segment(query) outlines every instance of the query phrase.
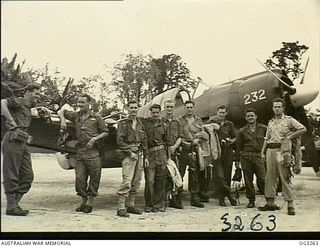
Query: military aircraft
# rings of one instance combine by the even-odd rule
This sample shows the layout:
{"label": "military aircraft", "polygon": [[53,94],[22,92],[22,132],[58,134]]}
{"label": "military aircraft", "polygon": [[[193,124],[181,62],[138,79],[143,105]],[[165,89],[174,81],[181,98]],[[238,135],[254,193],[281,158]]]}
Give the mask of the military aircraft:
{"label": "military aircraft", "polygon": [[[303,142],[311,164],[316,172],[319,171],[319,157],[317,156],[315,144],[312,135],[312,127],[309,123],[305,111],[303,107],[313,101],[318,96],[318,90],[304,84],[304,74],[300,83],[294,86],[291,80],[280,70],[270,70],[262,64],[265,68],[265,71],[215,86],[208,89],[198,97],[193,99],[196,105],[195,109],[195,113],[205,121],[210,117],[215,116],[218,105],[226,105],[228,112],[228,119],[232,121],[238,129],[245,124],[243,113],[246,108],[251,107],[256,108],[259,122],[266,124],[273,115],[272,108],[272,100],[279,97],[284,99],[286,103],[286,114],[291,115],[305,125],[308,131],[303,137]],[[57,145],[58,139],[60,135],[60,118],[56,115],[52,115],[48,118],[41,118],[35,112],[30,128],[30,134],[34,137],[31,146],[39,148],[43,148],[56,151],[73,153],[74,149],[68,145],[62,146]],[[116,151],[116,125],[117,121],[113,119],[116,116],[121,118],[121,113],[119,112],[104,118],[110,129],[109,135],[104,141],[102,145],[102,163],[104,168],[121,166]],[[184,102],[188,99],[192,99],[188,91],[178,88],[173,88],[156,96],[148,103],[140,108],[138,115],[140,117],[149,117],[149,108],[151,104],[157,103],[164,107],[164,102],[168,99],[176,99],[176,105],[175,115],[183,115]],[[74,130],[70,128],[71,137]]]}

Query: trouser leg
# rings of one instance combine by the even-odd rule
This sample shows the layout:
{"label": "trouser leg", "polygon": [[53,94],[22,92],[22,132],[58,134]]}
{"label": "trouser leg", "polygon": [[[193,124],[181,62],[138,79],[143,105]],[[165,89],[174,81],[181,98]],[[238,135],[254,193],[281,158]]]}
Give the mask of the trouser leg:
{"label": "trouser leg", "polygon": [[[208,190],[209,178],[208,178],[206,170],[202,171],[199,171],[199,179],[198,177],[199,183],[199,188],[200,194],[205,196],[205,195]],[[207,169],[206,167],[205,169]]]}
{"label": "trouser leg", "polygon": [[151,166],[144,168],[145,176],[145,189],[144,193],[145,197],[145,206],[148,208],[153,208],[154,204],[154,192],[155,174],[155,166],[149,167]]}
{"label": "trouser leg", "polygon": [[3,180],[4,192],[7,194],[14,194],[18,193],[20,178],[20,170],[23,162],[22,161],[22,157],[24,152],[24,148],[23,144],[20,144],[13,141],[9,141],[9,133],[7,133],[4,138],[3,147]]}
{"label": "trouser leg", "polygon": [[32,183],[34,179],[34,174],[33,172],[31,158],[29,150],[26,148],[22,155],[22,162],[19,173],[19,186],[17,192],[17,199],[21,200],[22,196],[30,190]]}
{"label": "trouser leg", "polygon": [[284,195],[285,200],[288,201],[293,201],[294,199],[293,189],[291,181],[292,174],[291,173],[290,167],[291,163],[291,153],[289,154],[283,154],[283,161],[282,163],[278,162],[277,165],[281,181],[282,181],[282,188]]}
{"label": "trouser leg", "polygon": [[98,193],[101,177],[101,161],[100,157],[98,157],[91,160],[86,161],[87,165],[88,165],[89,177],[89,182],[87,192],[89,196],[95,197],[99,194]]}
{"label": "trouser leg", "polygon": [[232,169],[233,163],[233,153],[232,148],[228,147],[229,148],[223,148],[222,150],[221,157],[221,161],[223,166],[224,172],[224,176],[227,182],[229,187],[231,186]]}
{"label": "trouser leg", "polygon": [[244,177],[246,189],[246,197],[251,201],[255,201],[255,190],[253,182],[254,172],[252,161],[252,157],[250,156],[241,156],[241,163],[244,173]]}
{"label": "trouser leg", "polygon": [[179,157],[179,171],[182,179],[183,179],[186,171],[186,167],[188,166],[189,162],[189,156],[188,158],[189,153],[185,151],[182,151],[180,156]]}
{"label": "trouser leg", "polygon": [[118,210],[125,209],[125,203],[126,199],[129,195],[130,191],[132,187],[132,181],[134,174],[136,166],[136,161],[131,159],[130,157],[126,157],[122,162],[122,184],[121,182],[120,188],[117,193],[118,193],[119,197],[118,204]]}
{"label": "trouser leg", "polygon": [[254,168],[254,173],[256,174],[257,182],[257,186],[260,192],[264,194],[265,188],[265,180],[266,172],[264,163],[260,157],[255,157],[255,164],[253,168]]}
{"label": "trouser leg", "polygon": [[153,161],[155,161],[155,168],[156,166],[155,174],[154,195],[154,207],[157,208],[161,208],[165,207],[166,198],[167,192],[166,194],[166,189],[165,187],[166,183],[167,167],[166,169],[167,156],[166,151],[163,149],[154,152],[154,157]]}
{"label": "trouser leg", "polygon": [[87,189],[88,184],[87,183],[89,172],[87,167],[83,160],[79,159],[78,158],[77,163],[75,169],[75,173],[76,177],[75,180],[75,184],[77,195],[81,196],[82,197],[86,197],[88,196]]}
{"label": "trouser leg", "polygon": [[154,207],[156,208],[160,208],[165,206],[166,196],[165,184],[166,174],[165,175],[166,170],[166,166],[157,166],[156,169],[155,181],[154,188]]}
{"label": "trouser leg", "polygon": [[[3,152],[3,181],[4,191],[6,195],[7,201],[7,210],[13,209],[18,206],[18,202],[22,197],[22,193],[20,196],[19,189],[19,185],[21,176],[20,175],[21,169],[23,166],[23,155],[26,149],[26,145],[24,144],[9,140],[9,131],[4,137],[2,154]],[[21,192],[26,192],[30,189],[25,186]],[[18,193],[19,197],[17,198]]]}
{"label": "trouser leg", "polygon": [[213,167],[214,171],[214,178],[216,181],[217,188],[217,192],[219,199],[224,199],[226,195],[227,196],[230,196],[230,188],[226,179],[224,176],[224,171],[222,162],[219,160],[217,160],[214,165]]}
{"label": "trouser leg", "polygon": [[197,163],[196,162],[192,162],[189,167],[189,185],[188,185],[190,193],[193,194],[199,194],[200,190],[199,181],[199,168]]}
{"label": "trouser leg", "polygon": [[276,159],[276,152],[280,152],[279,151],[278,149],[267,149],[266,157],[267,167],[265,182],[265,197],[268,199],[274,199],[276,195],[277,180],[279,175],[277,168]]}
{"label": "trouser leg", "polygon": [[138,163],[143,161],[137,161],[135,164],[133,171],[133,173],[131,185],[131,189],[130,189],[128,198],[127,202],[127,206],[134,207],[135,203],[135,198],[138,191],[140,187],[142,177],[142,173],[143,169],[142,162],[140,166],[140,163]]}

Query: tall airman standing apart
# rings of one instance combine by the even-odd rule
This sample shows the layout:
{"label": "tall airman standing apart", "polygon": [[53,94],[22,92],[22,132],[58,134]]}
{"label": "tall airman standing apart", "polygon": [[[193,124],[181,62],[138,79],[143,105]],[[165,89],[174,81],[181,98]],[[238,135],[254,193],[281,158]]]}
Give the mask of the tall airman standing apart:
{"label": "tall airman standing apart", "polygon": [[[216,121],[220,126],[218,130],[218,134],[220,142],[221,150],[221,156],[220,161],[222,164],[223,169],[225,178],[228,186],[230,187],[231,185],[231,181],[233,161],[233,150],[232,145],[235,141],[236,137],[234,126],[232,122],[226,119],[227,113],[228,115],[227,111],[226,106],[222,105],[217,108],[217,112],[218,118]],[[225,205],[224,199],[220,199],[220,205]]]}
{"label": "tall airman standing apart", "polygon": [[145,167],[144,171],[145,173],[145,212],[150,213],[151,211],[155,213],[159,212],[164,212],[166,208],[166,188],[167,162],[168,158],[167,154],[168,136],[167,128],[165,124],[161,121],[160,116],[161,106],[157,104],[153,104],[150,108],[151,118],[146,119],[145,118],[143,122],[146,130],[148,151],[148,156],[149,166]]}
{"label": "tall airman standing apart", "polygon": [[200,202],[201,198],[203,202],[208,201],[208,197],[204,197],[200,198],[200,192],[201,188],[204,187],[201,183],[206,181],[200,181],[200,174],[199,159],[197,149],[197,147],[201,141],[201,133],[204,131],[202,121],[199,117],[194,114],[195,103],[188,99],[185,103],[185,114],[179,118],[182,133],[181,152],[179,163],[179,169],[182,179],[184,176],[186,171],[186,167],[189,166],[189,173],[188,188],[191,194],[191,206],[203,208],[204,204]]}
{"label": "tall airman standing apart", "polygon": [[[75,123],[76,137],[78,142],[76,146],[76,159],[77,161],[75,169],[76,179],[75,184],[77,195],[82,198],[82,204],[75,210],[78,212],[91,213],[92,211],[94,198],[98,195],[98,191],[101,177],[101,160],[99,151],[96,145],[97,141],[102,139],[108,135],[108,129],[104,121],[100,115],[91,111],[90,106],[91,97],[87,94],[84,93],[79,95],[77,104],[80,110],[79,112],[68,111],[62,107],[58,112],[58,114],[61,120],[61,129],[64,130],[67,128],[66,118],[67,119]],[[89,183],[87,182],[89,177]]]}
{"label": "tall airman standing apart", "polygon": [[246,195],[249,201],[247,207],[251,208],[255,207],[255,189],[253,183],[253,176],[256,175],[257,179],[257,185],[260,192],[264,193],[265,177],[265,168],[264,161],[261,157],[261,152],[265,135],[267,128],[266,126],[257,122],[257,117],[255,109],[249,107],[245,112],[245,118],[247,123],[244,127],[240,129],[236,139],[237,149],[236,155],[238,161],[240,158],[241,166],[244,172],[244,177],[246,189]]}
{"label": "tall airman standing apart", "polygon": [[[179,163],[177,151],[181,143],[181,130],[179,122],[176,118],[173,117],[174,108],[176,103],[174,100],[168,100],[164,102],[164,106],[166,115],[162,118],[162,121],[166,124],[168,131],[168,137],[169,141],[168,146],[169,144],[168,150],[170,158],[175,162],[178,167],[179,167]],[[171,207],[179,209],[183,209],[183,206],[181,204],[181,193],[177,193],[179,194],[172,194],[172,197],[169,202],[169,207]]]}
{"label": "tall airman standing apart", "polygon": [[140,186],[144,163],[149,163],[146,156],[147,142],[145,128],[140,118],[137,117],[137,113],[139,108],[137,101],[130,100],[127,105],[129,116],[127,119],[122,120],[118,123],[117,140],[117,144],[125,156],[122,162],[122,183],[118,192],[119,199],[118,200],[118,204],[117,215],[121,217],[129,217],[128,213],[137,214],[142,214],[142,211],[135,207],[135,198]]}
{"label": "tall airman standing apart", "polygon": [[[306,128],[300,123],[292,117],[284,115],[285,104],[284,100],[278,98],[273,100],[273,107],[274,117],[269,121],[266,135],[263,146],[261,155],[264,160],[266,156],[267,170],[265,184],[265,197],[267,201],[267,205],[257,208],[261,211],[271,211],[280,209],[275,203],[274,201],[276,194],[277,179],[280,175],[285,200],[288,202],[288,215],[295,215],[295,211],[293,202],[294,198],[291,180],[292,173],[290,169],[291,163],[291,140],[301,135],[306,132]],[[265,157],[265,151],[267,152]]]}
{"label": "tall airman standing apart", "polygon": [[31,108],[36,106],[40,94],[39,90],[41,85],[33,84],[29,84],[25,89],[25,93],[23,97],[13,97],[1,100],[1,112],[6,119],[6,125],[9,129],[4,136],[3,145],[3,183],[7,201],[6,214],[16,216],[26,216],[29,212],[28,210],[24,210],[18,205],[23,196],[30,190],[34,177],[30,153],[27,144],[31,141],[31,137],[27,132],[31,122]]}

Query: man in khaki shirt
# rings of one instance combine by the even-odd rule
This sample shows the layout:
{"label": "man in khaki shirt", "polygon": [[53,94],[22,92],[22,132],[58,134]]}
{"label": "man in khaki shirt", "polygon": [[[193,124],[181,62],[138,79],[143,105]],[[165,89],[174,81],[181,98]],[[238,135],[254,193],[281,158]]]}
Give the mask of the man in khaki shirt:
{"label": "man in khaki shirt", "polygon": [[[272,211],[281,209],[274,203],[274,201],[276,194],[277,180],[280,175],[281,181],[285,200],[288,202],[288,215],[295,215],[295,211],[293,203],[294,197],[292,189],[291,177],[292,175],[290,168],[291,164],[291,140],[305,133],[306,129],[303,125],[293,118],[289,116],[284,115],[285,103],[282,99],[278,98],[273,100],[273,107],[274,117],[269,121],[266,136],[264,141],[261,155],[264,160],[266,157],[267,170],[265,182],[265,195],[267,202],[265,206],[257,208],[261,211]],[[265,152],[267,149],[266,155],[265,157]]]}

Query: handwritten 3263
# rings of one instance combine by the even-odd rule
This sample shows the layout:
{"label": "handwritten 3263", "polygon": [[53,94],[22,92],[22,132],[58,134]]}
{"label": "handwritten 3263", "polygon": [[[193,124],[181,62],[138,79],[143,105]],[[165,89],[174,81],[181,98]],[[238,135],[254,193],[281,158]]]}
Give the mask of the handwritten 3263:
{"label": "handwritten 3263", "polygon": [[[259,218],[262,214],[257,214],[251,221],[249,226],[251,231],[255,231],[257,232],[263,230],[264,226],[267,231],[274,231],[276,228],[276,217],[273,215],[269,215],[268,218],[268,222],[265,226],[261,223]],[[228,217],[229,217],[229,213],[225,213],[220,219],[221,219],[223,224],[225,224],[225,227],[221,229],[223,232],[228,231],[243,231],[246,226],[245,226],[241,216],[235,216],[234,221],[234,223],[231,223]]]}

